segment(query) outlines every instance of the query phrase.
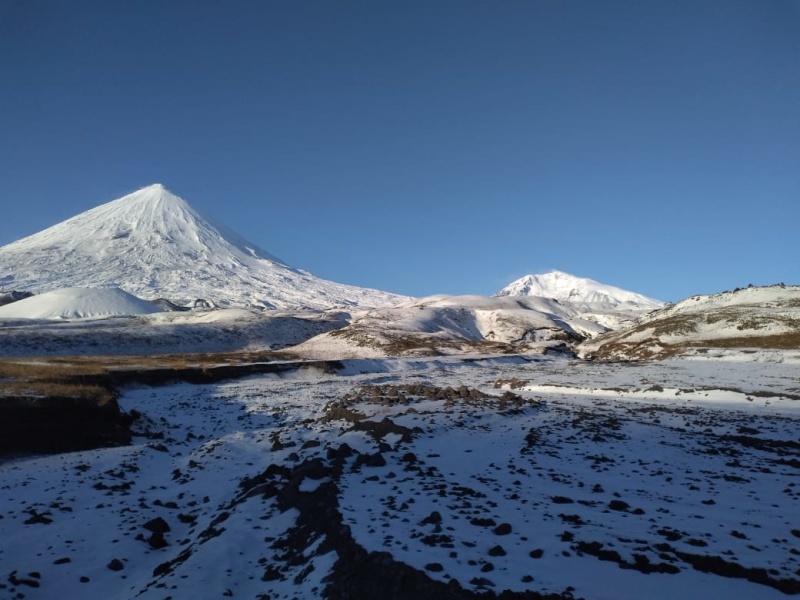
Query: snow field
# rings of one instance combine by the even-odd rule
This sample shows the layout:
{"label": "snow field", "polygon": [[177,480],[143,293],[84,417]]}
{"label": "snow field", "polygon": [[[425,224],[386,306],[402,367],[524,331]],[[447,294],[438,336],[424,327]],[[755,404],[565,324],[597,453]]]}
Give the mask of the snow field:
{"label": "snow field", "polygon": [[[296,540],[303,509],[288,507],[268,490],[288,490],[286,475],[264,476],[271,468],[294,474],[304,464],[332,465],[329,455],[346,444],[357,452],[344,460],[341,474],[307,475],[297,482],[298,499],[335,485],[338,512],[356,544],[368,551],[382,551],[440,581],[455,579],[466,589],[564,591],[586,598],[777,598],[785,595],[772,585],[696,570],[679,555],[712,555],[747,569],[762,569],[771,580],[797,581],[800,489],[796,485],[798,410],[796,365],[687,361],[632,365],[595,364],[536,356],[464,361],[455,358],[352,361],[343,374],[294,377],[259,376],[207,386],[177,385],[126,389],[120,405],[142,415],[134,426],[138,433],[133,446],[45,457],[18,457],[0,464],[0,555],[2,594],[22,592],[26,598],[104,597],[112,599],[182,597],[321,597],[338,562],[324,531],[311,530]],[[330,406],[366,386],[413,386],[471,388],[491,397],[448,400],[409,395],[406,405],[357,397],[350,407],[377,424],[385,419],[414,433],[407,439],[397,430],[378,436],[348,420],[326,418]],[[160,516],[169,524],[165,547],[152,547],[145,524]],[[636,565],[639,554],[651,565],[671,565],[676,573],[646,573],[619,564]],[[496,381],[510,382],[521,401],[503,403]],[[618,554],[619,561],[601,560],[590,553],[598,547]],[[380,453],[386,464],[358,464],[361,457]],[[115,572],[106,566],[116,557],[124,567]],[[10,574],[39,584],[10,583]]]}

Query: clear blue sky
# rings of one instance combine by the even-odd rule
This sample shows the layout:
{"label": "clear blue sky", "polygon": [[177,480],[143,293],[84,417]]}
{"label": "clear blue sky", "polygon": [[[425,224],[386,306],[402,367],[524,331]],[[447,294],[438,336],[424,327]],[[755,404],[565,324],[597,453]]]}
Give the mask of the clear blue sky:
{"label": "clear blue sky", "polygon": [[800,1],[791,0],[641,2],[440,0],[432,1],[96,1],[0,0],[0,246],[153,182],[160,182],[197,208],[291,264],[328,279],[412,295],[492,293],[521,275],[555,268],[667,300],[754,284],[800,283]]}

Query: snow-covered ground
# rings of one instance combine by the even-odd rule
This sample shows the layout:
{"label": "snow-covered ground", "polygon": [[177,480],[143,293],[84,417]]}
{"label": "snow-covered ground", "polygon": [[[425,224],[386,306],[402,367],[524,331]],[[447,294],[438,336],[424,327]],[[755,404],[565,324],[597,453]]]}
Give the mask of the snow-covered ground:
{"label": "snow-covered ground", "polygon": [[601,364],[538,356],[352,360],[337,374],[303,371],[294,376],[258,376],[206,386],[181,385],[127,388],[120,399],[123,409],[140,413],[132,446],[43,457],[17,457],[0,463],[0,596],[34,598],[318,598],[327,590],[382,581],[382,593],[355,597],[403,597],[403,584],[415,573],[431,585],[458,580],[445,589],[466,597],[470,591],[530,590],[590,599],[693,598],[769,599],[800,592],[800,441],[800,360],[784,353],[779,363],[705,359],[638,364]]}

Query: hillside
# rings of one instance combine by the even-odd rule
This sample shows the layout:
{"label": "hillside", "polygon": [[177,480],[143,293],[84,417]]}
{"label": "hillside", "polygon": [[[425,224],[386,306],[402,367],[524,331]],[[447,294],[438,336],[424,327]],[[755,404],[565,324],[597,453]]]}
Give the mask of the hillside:
{"label": "hillside", "polygon": [[705,353],[708,349],[800,349],[800,286],[786,286],[781,284],[767,287],[752,287],[710,295],[694,296],[644,317],[632,327],[603,335],[583,346],[581,352],[585,357],[632,360],[658,359],[681,354]]}
{"label": "hillside", "polygon": [[454,354],[463,354],[479,352],[540,352],[547,348],[570,345],[608,330],[608,328],[584,318],[573,308],[550,299],[531,297],[435,296],[355,315],[347,327],[323,334],[290,350],[300,356],[335,358]]}

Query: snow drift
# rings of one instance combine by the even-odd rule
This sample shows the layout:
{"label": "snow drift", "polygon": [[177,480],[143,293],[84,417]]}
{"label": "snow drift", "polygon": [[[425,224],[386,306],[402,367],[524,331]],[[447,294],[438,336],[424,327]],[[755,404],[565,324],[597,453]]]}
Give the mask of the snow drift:
{"label": "snow drift", "polygon": [[57,290],[34,296],[0,307],[0,318],[11,319],[79,319],[121,316],[143,315],[161,312],[159,308],[118,288],[68,288]]}

